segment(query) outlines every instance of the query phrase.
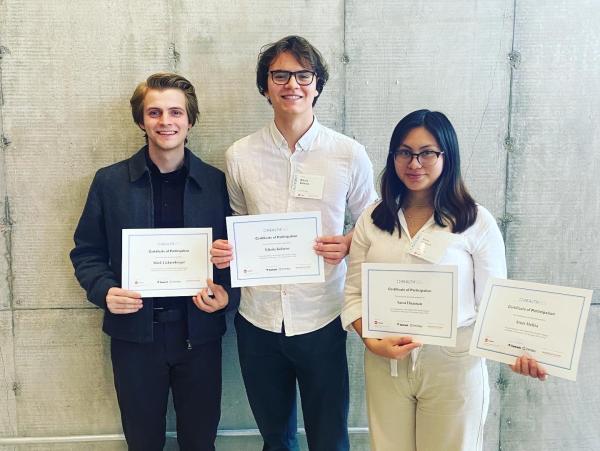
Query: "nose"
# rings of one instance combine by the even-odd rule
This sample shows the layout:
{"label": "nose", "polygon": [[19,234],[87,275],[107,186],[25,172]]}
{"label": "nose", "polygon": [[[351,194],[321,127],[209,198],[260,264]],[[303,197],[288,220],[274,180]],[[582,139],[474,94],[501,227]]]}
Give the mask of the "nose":
{"label": "nose", "polygon": [[166,111],[162,113],[159,118],[159,123],[162,124],[166,124],[170,123],[170,116],[168,111]]}
{"label": "nose", "polygon": [[293,88],[295,88],[299,86],[296,79],[295,74],[291,74],[289,79],[287,83],[286,82],[286,87]]}
{"label": "nose", "polygon": [[410,168],[414,168],[414,169],[422,167],[422,165],[419,161],[417,155],[412,155],[410,160],[407,166]]}

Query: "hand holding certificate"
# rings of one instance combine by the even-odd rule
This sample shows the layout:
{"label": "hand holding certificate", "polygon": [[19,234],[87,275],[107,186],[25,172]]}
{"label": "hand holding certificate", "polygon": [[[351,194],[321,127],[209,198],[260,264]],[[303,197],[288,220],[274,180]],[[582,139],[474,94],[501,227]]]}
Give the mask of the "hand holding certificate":
{"label": "hand holding certificate", "polygon": [[457,331],[457,267],[437,265],[411,265],[362,263],[362,304],[363,308],[362,325],[362,336],[366,338],[382,338],[392,336],[411,336],[414,340],[424,344],[432,344],[446,346],[455,346]]}
{"label": "hand holding certificate", "polygon": [[294,283],[311,283],[324,281],[324,266],[323,257],[318,256],[313,249],[315,240],[321,233],[321,212],[305,212],[301,213],[273,214],[227,217],[228,242],[233,245],[234,259],[230,262],[232,287],[239,287]]}
{"label": "hand holding certificate", "polygon": [[122,229],[122,288],[138,292],[144,297],[194,296],[205,286],[207,278],[212,278],[212,265],[209,260],[209,247],[212,242],[212,228],[165,228],[161,229]]}
{"label": "hand holding certificate", "polygon": [[480,307],[470,349],[471,354],[510,364],[514,364],[517,357],[527,354],[545,367],[546,373],[575,381],[584,332],[591,301],[592,291],[588,290],[492,278],[487,283]]}

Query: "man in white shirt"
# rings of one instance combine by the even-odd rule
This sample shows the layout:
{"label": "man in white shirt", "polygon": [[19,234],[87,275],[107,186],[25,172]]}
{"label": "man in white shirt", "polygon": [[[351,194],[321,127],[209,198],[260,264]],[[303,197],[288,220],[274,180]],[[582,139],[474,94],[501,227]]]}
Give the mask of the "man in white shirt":
{"label": "man in white shirt", "polygon": [[[353,222],[377,197],[373,184],[372,167],[363,145],[321,125],[314,116],[313,108],[328,78],[327,68],[321,54],[305,38],[289,36],[266,47],[260,54],[257,69],[257,88],[273,107],[275,120],[258,131],[234,143],[226,152],[226,174],[231,206],[236,215],[313,211],[321,210],[324,235],[316,240],[315,251],[326,259],[325,283],[265,286],[244,288],[236,325],[240,363],[250,405],[264,441],[264,451],[290,451],[299,449],[296,438],[296,380],[299,387],[309,448],[313,451],[340,451],[349,449],[347,426],[348,404],[348,376],[345,345],[346,337],[339,320],[346,268],[344,258],[350,249],[351,233],[343,234],[346,207]],[[211,251],[213,263],[219,268],[227,267],[233,256],[231,245],[225,240],[216,240]],[[296,197],[297,174],[309,181],[312,198]]]}

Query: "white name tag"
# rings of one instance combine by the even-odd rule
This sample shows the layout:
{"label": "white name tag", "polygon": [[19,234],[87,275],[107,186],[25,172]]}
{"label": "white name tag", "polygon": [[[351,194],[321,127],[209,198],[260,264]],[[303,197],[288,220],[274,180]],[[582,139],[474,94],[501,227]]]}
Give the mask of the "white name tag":
{"label": "white name tag", "polygon": [[296,174],[293,179],[292,190],[292,195],[299,198],[322,199],[323,195],[325,177],[318,175]]}
{"label": "white name tag", "polygon": [[457,238],[455,235],[447,232],[438,232],[434,234],[423,232],[418,235],[411,245],[409,252],[409,254],[415,256],[432,263],[437,264],[445,254],[449,246],[456,242]]}

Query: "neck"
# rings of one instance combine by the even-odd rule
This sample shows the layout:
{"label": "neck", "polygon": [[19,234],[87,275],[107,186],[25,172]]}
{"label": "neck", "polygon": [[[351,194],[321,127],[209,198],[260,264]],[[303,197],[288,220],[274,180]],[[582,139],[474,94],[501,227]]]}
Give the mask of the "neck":
{"label": "neck", "polygon": [[433,208],[433,192],[430,190],[426,191],[409,191],[403,203],[403,208],[420,207],[426,207]]}
{"label": "neck", "polygon": [[301,117],[280,117],[276,116],[274,120],[277,128],[287,142],[289,149],[293,152],[298,141],[310,128],[314,120],[314,118],[312,114]]}
{"label": "neck", "polygon": [[149,156],[151,160],[157,167],[161,173],[167,173],[175,171],[183,165],[184,157],[184,147],[174,149],[167,151],[154,149],[152,146],[149,146]]}

